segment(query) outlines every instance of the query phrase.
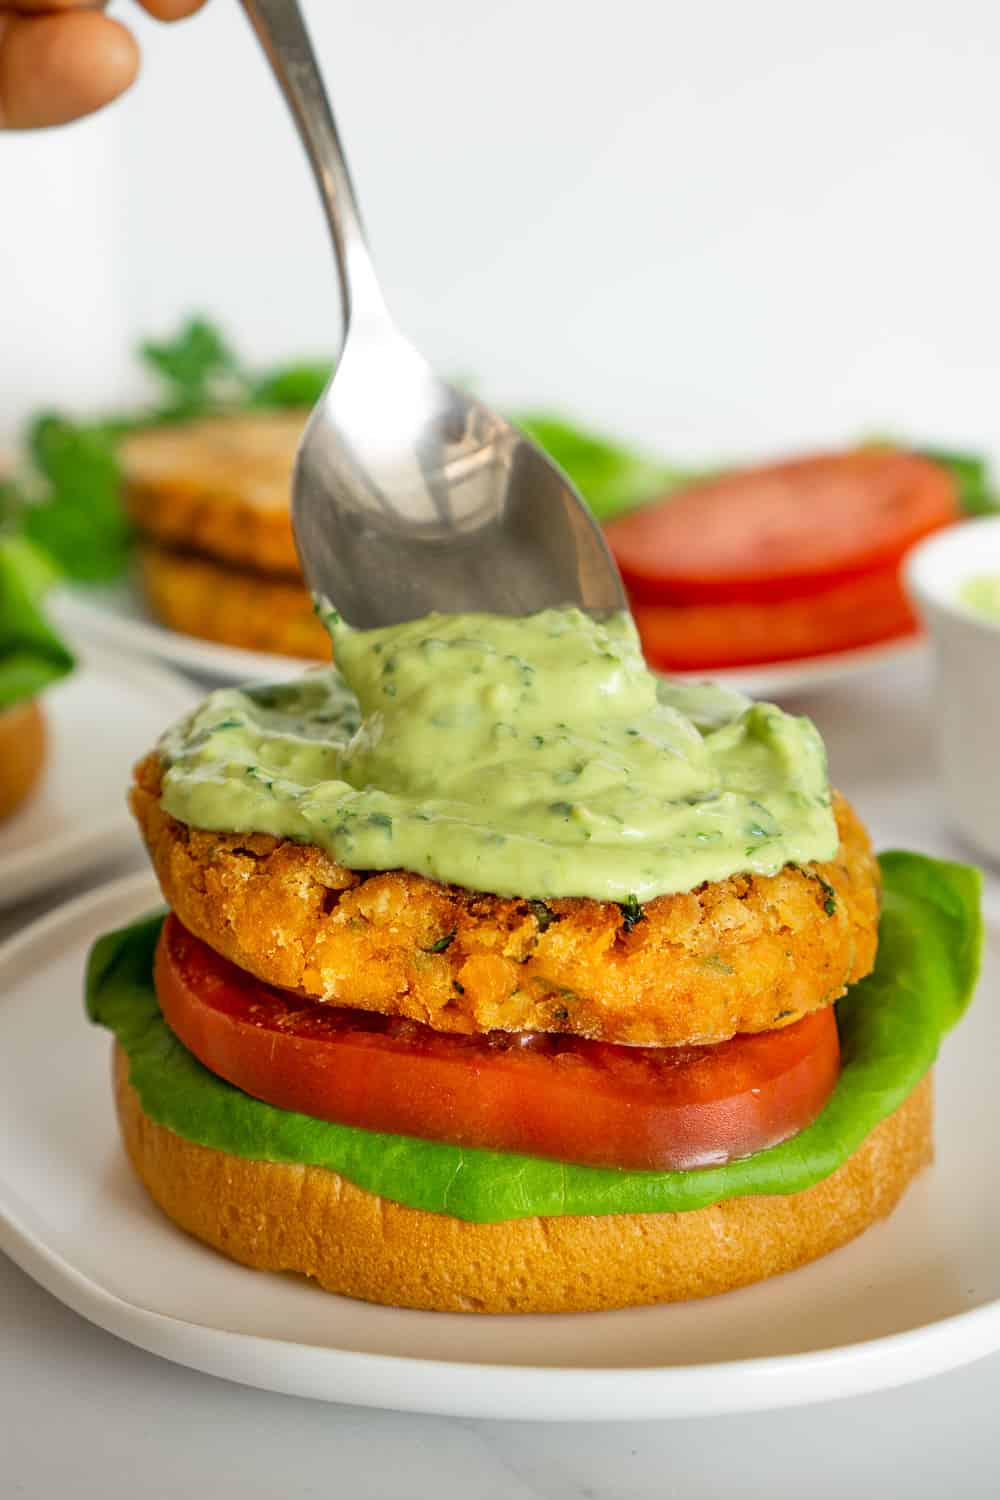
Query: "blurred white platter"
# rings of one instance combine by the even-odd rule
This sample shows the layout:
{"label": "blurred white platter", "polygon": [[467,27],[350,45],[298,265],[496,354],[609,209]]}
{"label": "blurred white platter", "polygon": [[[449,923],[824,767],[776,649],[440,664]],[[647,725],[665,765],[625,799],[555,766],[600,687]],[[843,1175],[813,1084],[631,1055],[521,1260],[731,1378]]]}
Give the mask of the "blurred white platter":
{"label": "blurred white platter", "polygon": [[1000,1348],[1000,1105],[994,1074],[1000,1036],[1000,925],[992,911],[982,985],[968,1016],[947,1041],[937,1071],[936,1163],[911,1186],[896,1212],[852,1244],[801,1270],[709,1301],[610,1313],[515,1317],[423,1313],[369,1305],[322,1293],[304,1280],[240,1268],[181,1232],[161,1215],[132,1176],[118,1140],[109,1080],[109,1034],[85,1023],[80,986],[88,946],[99,933],[132,920],[160,902],[153,879],[141,875],[97,890],[44,919],[0,950],[0,1247],[40,1284],[81,1315],[139,1347],[195,1369],[264,1389],[351,1404],[472,1417],[563,1420],[638,1419],[786,1407],[898,1385],[964,1364]]}
{"label": "blurred white platter", "polygon": [[850,680],[920,648],[923,643],[919,636],[910,636],[854,650],[786,661],[711,671],[680,672],[673,675],[682,680],[696,681],[709,679],[755,698],[782,698]]}
{"label": "blurred white platter", "polygon": [[78,651],[77,670],[45,692],[42,702],[48,730],[48,759],[41,782],[21,809],[0,824],[0,908],[8,907],[138,847],[135,826],[124,802],[134,762],[153,745],[169,723],[187,710],[198,697],[191,685],[159,666],[136,658],[127,658],[90,646]]}
{"label": "blurred white platter", "polygon": [[69,634],[122,650],[145,655],[213,682],[224,683],[266,679],[279,680],[295,676],[317,662],[237,647],[176,632],[154,621],[135,585],[129,580],[113,586],[89,588],[60,588],[49,597],[48,608],[53,619]]}
{"label": "blurred white platter", "polygon": [[[146,654],[208,680],[227,683],[257,679],[279,680],[294,676],[317,662],[225,645],[175,632],[153,621],[134,583],[126,582],[112,587],[61,590],[51,596],[51,614],[67,631],[124,650]],[[913,637],[841,653],[741,668],[672,674],[683,680],[714,680],[754,697],[783,697],[851,679],[913,650],[921,643]]]}

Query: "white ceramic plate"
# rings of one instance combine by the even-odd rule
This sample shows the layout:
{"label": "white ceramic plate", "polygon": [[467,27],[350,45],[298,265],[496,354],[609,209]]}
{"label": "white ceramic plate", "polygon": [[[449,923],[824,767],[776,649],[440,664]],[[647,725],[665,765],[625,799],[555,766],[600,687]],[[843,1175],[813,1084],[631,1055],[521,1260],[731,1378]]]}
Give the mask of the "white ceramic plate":
{"label": "white ceramic plate", "polygon": [[[120,649],[147,654],[209,680],[232,682],[266,678],[278,680],[297,675],[316,661],[254,651],[203,640],[166,629],[151,618],[134,583],[128,582],[105,589],[63,589],[52,596],[51,613],[66,630]],[[860,675],[914,648],[916,640],[906,639],[821,657],[711,672],[704,671],[674,674],[692,680],[712,679],[754,697],[788,696]]]}
{"label": "white ceramic plate", "polygon": [[186,1236],[165,1220],[133,1179],[118,1144],[108,1079],[109,1035],[86,1024],[81,1009],[81,975],[86,949],[96,934],[127,921],[157,903],[153,882],[142,876],[105,887],[49,916],[0,951],[0,1246],[49,1291],[82,1315],[134,1344],[194,1368],[265,1389],[356,1404],[475,1417],[558,1419],[650,1418],[790,1406],[900,1384],[966,1363],[1000,1347],[1000,1101],[994,1077],[1000,1036],[1000,926],[994,913],[979,999],[950,1040],[938,1069],[937,1163],[911,1187],[896,1214],[847,1247],[803,1270],[706,1302],[612,1313],[492,1318],[412,1312],[371,1306],[322,1293],[304,1280],[244,1270]]}
{"label": "white ceramic plate", "polygon": [[208,680],[230,683],[259,679],[280,680],[299,675],[307,666],[316,666],[316,661],[244,649],[175,632],[156,622],[148,611],[136,586],[130,580],[114,586],[86,589],[64,588],[54,591],[46,605],[53,619],[69,634],[122,650],[149,656]]}
{"label": "white ceramic plate", "polygon": [[923,643],[920,638],[911,636],[876,645],[838,653],[789,661],[736,668],[678,673],[673,675],[683,680],[699,681],[707,678],[756,698],[784,698],[855,678],[894,659],[920,648]]}
{"label": "white ceramic plate", "polygon": [[78,669],[47,691],[43,699],[49,737],[49,758],[41,782],[24,806],[0,825],[0,908],[10,906],[138,846],[135,826],[124,802],[133,764],[155,741],[170,721],[185,712],[197,698],[197,692],[180,678],[148,662],[111,655],[93,646],[78,652]]}

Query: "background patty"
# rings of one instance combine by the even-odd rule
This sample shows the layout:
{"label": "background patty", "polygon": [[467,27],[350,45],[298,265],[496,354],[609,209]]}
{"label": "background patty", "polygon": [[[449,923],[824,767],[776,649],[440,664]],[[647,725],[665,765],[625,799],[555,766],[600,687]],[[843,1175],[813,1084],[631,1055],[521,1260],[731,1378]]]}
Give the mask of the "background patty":
{"label": "background patty", "polygon": [[737,1033],[772,1029],[832,1001],[873,966],[877,938],[878,872],[866,833],[847,801],[835,798],[841,846],[831,863],[787,868],[774,877],[740,876],[648,902],[636,923],[619,905],[586,899],[512,900],[441,884],[406,872],[359,874],[339,865],[316,847],[256,834],[233,835],[188,828],[165,813],[159,802],[163,767],[156,754],[139,763],[130,799],[166,898],[186,927],[220,953],[265,982],[328,1002],[411,1017],[443,1031],[530,1030],[561,1032],[614,1042],[663,1046],[718,1041]]}
{"label": "background patty", "polygon": [[290,521],[291,472],[295,453],[308,413],[301,411],[256,411],[230,414],[142,431],[124,440],[120,454],[125,482],[125,502],[136,528],[162,543],[197,550],[221,560],[292,579],[301,577]]}
{"label": "background patty", "polygon": [[311,597],[302,583],[221,563],[207,557],[178,551],[148,542],[138,548],[140,574],[146,595],[156,615],[171,628],[196,636],[246,648],[328,661],[331,656],[330,638],[313,609]]}

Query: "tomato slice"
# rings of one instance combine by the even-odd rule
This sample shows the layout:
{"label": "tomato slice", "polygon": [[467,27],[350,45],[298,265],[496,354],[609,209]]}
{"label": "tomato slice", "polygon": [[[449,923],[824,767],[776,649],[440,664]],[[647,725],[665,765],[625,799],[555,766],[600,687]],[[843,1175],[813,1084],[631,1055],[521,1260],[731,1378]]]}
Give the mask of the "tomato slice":
{"label": "tomato slice", "polygon": [[691,1169],[743,1157],[796,1134],[821,1111],[839,1075],[839,1040],[832,1006],[783,1028],[706,1047],[635,1048],[551,1035],[494,1033],[477,1036],[446,1034],[412,1021],[318,1003],[271,989],[222,958],[170,916],[164,926],[156,955],[156,987],[165,1019],[184,1045],[207,1067],[245,1092],[278,1107],[361,1128],[600,1166],[648,1169]]}
{"label": "tomato slice", "polygon": [[652,667],[661,671],[710,670],[797,659],[856,649],[916,633],[919,626],[900,581],[897,566],[836,582],[817,594],[765,604],[741,601],[678,605],[634,605],[633,611],[646,659]]}
{"label": "tomato slice", "polygon": [[886,449],[863,449],[732,472],[635,511],[606,526],[606,535],[633,600],[640,603],[693,604],[738,600],[768,602],[804,594],[835,581],[898,563],[908,548],[924,535],[958,519],[959,508],[953,480],[945,468],[912,454]]}

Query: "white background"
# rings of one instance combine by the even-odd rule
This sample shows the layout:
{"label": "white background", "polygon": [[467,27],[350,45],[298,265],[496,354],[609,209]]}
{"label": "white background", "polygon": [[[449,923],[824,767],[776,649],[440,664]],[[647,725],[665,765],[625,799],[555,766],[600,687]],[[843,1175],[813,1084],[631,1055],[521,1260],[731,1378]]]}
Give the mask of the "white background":
{"label": "white background", "polygon": [[[660,4],[653,0],[510,0],[487,6],[463,0],[306,0],[391,304],[403,325],[444,371],[476,375],[484,392],[507,403],[549,402],[683,456],[771,450],[888,427],[919,437],[1000,448],[997,403],[1000,138],[996,111],[1000,10],[983,0],[842,0],[836,7],[772,0]],[[338,335],[335,281],[311,178],[236,0],[213,0],[205,14],[170,30],[139,19],[146,64],[140,88],[105,115],[65,130],[0,142],[0,435],[41,402],[92,406],[135,390],[128,345],[199,307],[218,317],[257,360],[332,348]]]}

